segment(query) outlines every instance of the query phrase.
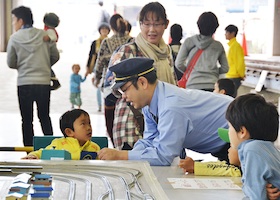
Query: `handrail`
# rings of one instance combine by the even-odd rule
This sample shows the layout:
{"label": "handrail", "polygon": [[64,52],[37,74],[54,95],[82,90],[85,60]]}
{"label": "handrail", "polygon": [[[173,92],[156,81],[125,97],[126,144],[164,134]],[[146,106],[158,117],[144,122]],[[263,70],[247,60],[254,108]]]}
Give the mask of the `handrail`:
{"label": "handrail", "polygon": [[24,151],[28,153],[34,151],[33,146],[25,146],[23,147],[0,147],[0,151]]}

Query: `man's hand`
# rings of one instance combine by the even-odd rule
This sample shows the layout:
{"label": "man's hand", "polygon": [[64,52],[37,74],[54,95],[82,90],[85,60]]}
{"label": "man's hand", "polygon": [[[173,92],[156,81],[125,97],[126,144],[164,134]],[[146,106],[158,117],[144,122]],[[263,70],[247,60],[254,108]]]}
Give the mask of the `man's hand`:
{"label": "man's hand", "polygon": [[98,156],[100,160],[128,160],[128,152],[124,150],[119,150],[107,148],[105,148],[101,149],[98,153]]}
{"label": "man's hand", "polygon": [[28,155],[20,159],[38,159],[35,155],[29,154],[31,155]]}
{"label": "man's hand", "polygon": [[271,184],[267,184],[266,187],[267,192],[267,196],[269,200],[277,200],[280,196],[280,190],[277,188],[273,187],[273,185]]}
{"label": "man's hand", "polygon": [[181,159],[178,166],[183,169],[184,174],[185,173],[187,172],[191,173],[194,173],[194,160],[192,158],[188,157],[184,158],[186,159]]}

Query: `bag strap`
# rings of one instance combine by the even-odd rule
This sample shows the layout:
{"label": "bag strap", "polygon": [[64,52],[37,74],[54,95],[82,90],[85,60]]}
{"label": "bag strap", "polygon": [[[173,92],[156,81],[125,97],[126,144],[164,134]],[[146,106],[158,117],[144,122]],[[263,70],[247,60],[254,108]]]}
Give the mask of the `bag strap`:
{"label": "bag strap", "polygon": [[184,73],[183,76],[187,78],[186,79],[187,81],[189,77],[198,59],[202,53],[203,51],[203,49],[198,49],[197,51],[190,61],[187,67],[187,68]]}

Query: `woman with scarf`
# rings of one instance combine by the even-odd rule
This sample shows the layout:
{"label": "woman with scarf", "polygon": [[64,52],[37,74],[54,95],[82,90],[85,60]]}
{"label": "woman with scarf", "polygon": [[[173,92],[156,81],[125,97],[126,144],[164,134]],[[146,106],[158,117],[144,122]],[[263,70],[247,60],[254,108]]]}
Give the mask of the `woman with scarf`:
{"label": "woman with scarf", "polygon": [[[133,42],[126,44],[119,48],[117,52],[112,55],[110,64],[115,64],[122,60],[133,57],[147,57],[154,60],[154,66],[156,70],[158,79],[175,85],[176,83],[173,65],[173,61],[170,47],[166,44],[162,38],[164,32],[168,25],[169,21],[166,15],[165,9],[159,2],[151,2],[144,6],[140,12],[139,19],[140,27],[141,31]],[[115,148],[126,150],[132,149],[137,140],[142,138],[142,130],[139,130],[139,126],[137,125],[137,121],[131,109],[124,100],[120,99],[116,103],[113,133]]]}

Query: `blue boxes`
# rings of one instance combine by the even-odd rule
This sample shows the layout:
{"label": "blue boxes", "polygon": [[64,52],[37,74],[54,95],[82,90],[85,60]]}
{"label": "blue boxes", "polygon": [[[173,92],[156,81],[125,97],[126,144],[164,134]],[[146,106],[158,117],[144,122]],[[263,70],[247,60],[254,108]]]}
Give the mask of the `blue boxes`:
{"label": "blue boxes", "polygon": [[71,160],[71,155],[68,151],[64,150],[54,150],[44,149],[46,150],[42,150],[42,154],[41,159],[44,160]]}

